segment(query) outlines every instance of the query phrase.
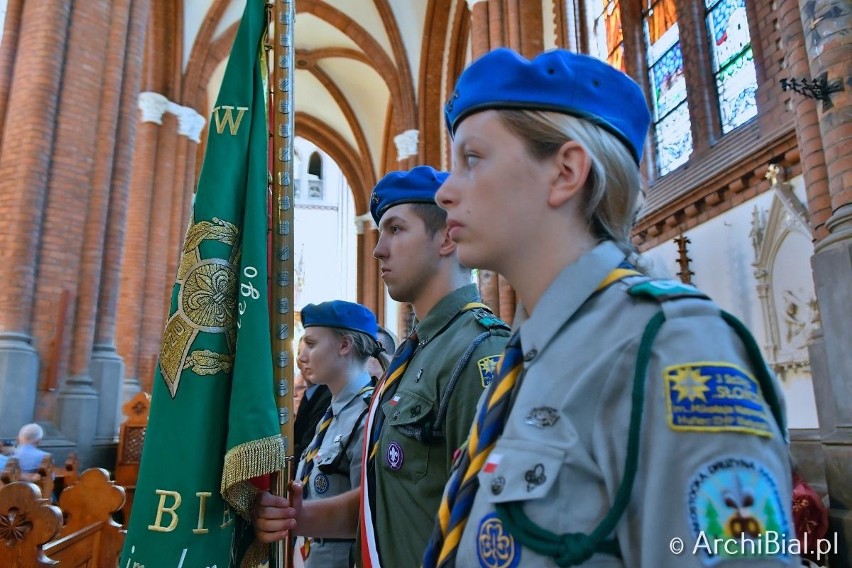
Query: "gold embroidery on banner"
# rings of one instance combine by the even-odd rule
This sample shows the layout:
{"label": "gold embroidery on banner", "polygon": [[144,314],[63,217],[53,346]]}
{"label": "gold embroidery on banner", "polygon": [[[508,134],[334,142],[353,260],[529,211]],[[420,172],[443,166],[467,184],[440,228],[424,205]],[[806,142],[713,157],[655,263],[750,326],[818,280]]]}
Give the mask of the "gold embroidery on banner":
{"label": "gold embroidery on banner", "polygon": [[[176,309],[170,316],[164,332],[160,356],[160,369],[172,397],[176,396],[182,372],[187,369],[199,375],[213,375],[219,372],[229,372],[233,364],[233,354],[236,332],[236,320],[238,276],[233,260],[240,257],[239,247],[233,246],[238,242],[239,231],[236,225],[215,217],[210,221],[195,223],[192,217],[186,233],[176,283],[178,289]],[[192,344],[201,332],[218,334],[224,333],[227,352],[221,353],[207,349],[198,349],[190,352]],[[231,247],[230,259],[213,258],[201,260],[200,244],[205,240],[214,240]]]}
{"label": "gold embroidery on banner", "polygon": [[195,373],[199,375],[212,375],[221,372],[230,372],[233,364],[233,357],[213,352],[209,350],[203,350],[199,351],[193,351],[185,360],[183,368],[189,368]]}

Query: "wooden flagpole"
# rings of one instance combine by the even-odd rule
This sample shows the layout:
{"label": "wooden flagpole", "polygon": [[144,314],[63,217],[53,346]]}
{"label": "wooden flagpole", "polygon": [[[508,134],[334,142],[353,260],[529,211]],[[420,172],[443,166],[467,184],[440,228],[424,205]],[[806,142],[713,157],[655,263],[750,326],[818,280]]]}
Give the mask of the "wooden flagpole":
{"label": "wooden flagpole", "polygon": [[[286,439],[288,459],[284,469],[278,473],[273,491],[279,495],[287,495],[289,482],[295,469],[297,456],[293,456],[294,438],[293,430],[294,350],[292,341],[294,333],[294,274],[293,249],[294,203],[293,180],[294,98],[294,50],[295,0],[268,0],[271,14],[272,64],[270,91],[272,143],[273,216],[273,291],[272,314],[273,378],[282,436]],[[291,536],[273,545],[270,566],[281,568],[290,567]]]}

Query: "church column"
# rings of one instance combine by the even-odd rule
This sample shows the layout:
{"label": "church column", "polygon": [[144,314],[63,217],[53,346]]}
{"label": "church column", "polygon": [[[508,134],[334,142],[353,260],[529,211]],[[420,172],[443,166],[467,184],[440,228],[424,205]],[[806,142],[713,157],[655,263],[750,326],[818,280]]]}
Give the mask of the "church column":
{"label": "church column", "polygon": [[[419,138],[419,131],[415,129],[409,129],[394,137],[400,169],[409,169],[418,165],[417,161],[420,149]],[[414,316],[413,307],[407,303],[398,303],[396,328],[404,337],[409,334],[413,326]],[[384,292],[385,287],[382,281],[381,285],[375,285],[381,297],[381,305],[384,306],[385,296]],[[370,250],[370,257],[377,241],[377,234]],[[374,271],[377,264],[374,260]]]}
{"label": "church column", "polygon": [[[78,125],[73,133],[85,147],[91,148],[93,167],[87,174],[90,180],[85,222],[83,228],[81,256],[77,270],[79,274],[76,309],[69,335],[71,340],[68,368],[68,379],[64,381],[57,397],[57,422],[63,434],[76,443],[81,461],[90,464],[89,453],[94,442],[104,444],[113,442],[121,381],[121,376],[106,377],[94,375],[90,367],[94,341],[98,300],[100,293],[106,224],[116,144],[124,65],[130,16],[130,0],[120,0],[113,3],[111,12],[95,4],[87,8],[91,13],[79,12],[79,16],[92,23],[97,15],[101,17],[102,33],[88,33],[89,38],[99,37],[97,46],[87,43],[80,47],[83,52],[79,57],[100,55],[103,62],[102,81],[97,86],[87,85],[93,92],[77,94],[73,100],[98,100],[97,118],[86,132],[91,138],[83,138]],[[73,51],[69,56],[69,66],[74,66]]]}
{"label": "church column", "polygon": [[842,87],[850,81],[849,61],[852,57],[852,43],[848,40],[852,17],[847,0],[799,0],[811,78],[823,81],[825,99],[818,103],[819,128],[825,159],[832,215],[826,221],[827,236],[816,243],[812,262],[815,286],[821,314],[825,366],[819,378],[815,370],[814,381],[823,381],[830,385],[834,403],[833,424],[823,425],[823,413],[820,417],[822,432],[828,427],[832,432],[822,437],[829,494],[831,530],[839,532],[840,550],[832,551],[841,562],[852,554],[852,483],[848,471],[852,456],[852,354],[848,347],[852,331],[852,320],[849,316],[849,299],[852,294],[852,161],[848,149],[848,142],[852,137],[852,90]]}
{"label": "church column", "polygon": [[14,437],[20,425],[33,420],[39,368],[39,357],[32,344],[32,318],[36,284],[38,251],[43,229],[42,216],[47,198],[49,174],[60,91],[55,87],[61,83],[72,3],[65,0],[47,0],[43,2],[27,2],[23,7],[11,86],[8,97],[0,154],[0,209],[4,217],[0,227],[0,250],[4,250],[4,261],[0,267],[0,279],[4,284],[0,296],[0,437]]}
{"label": "church column", "polygon": [[[166,278],[171,279],[175,277],[184,235],[188,225],[189,206],[194,190],[196,154],[201,132],[206,122],[203,116],[191,108],[170,103],[168,111],[177,117],[177,145],[175,167],[173,182],[174,190],[169,210],[171,215],[167,251]],[[170,305],[171,287],[167,286],[163,289],[165,306]]]}
{"label": "church column", "polygon": [[475,59],[487,52],[490,48],[489,29],[489,23],[488,19],[489,15],[488,0],[466,0],[471,16],[470,34],[471,38],[472,56]]}
{"label": "church column", "polygon": [[125,240],[125,249],[120,280],[117,319],[118,331],[117,336],[118,352],[125,362],[125,377],[123,387],[123,401],[128,400],[141,389],[140,376],[140,344],[142,337],[142,322],[145,292],[146,273],[148,258],[153,186],[156,169],[157,147],[159,132],[168,104],[168,99],[159,93],[143,92],[138,95],[138,106],[141,113],[141,123],[138,127],[134,152],[127,209],[127,222]]}
{"label": "church column", "polygon": [[121,411],[125,373],[124,362],[116,350],[116,322],[130,185],[138,117],[138,96],[141,80],[142,59],[149,8],[149,0],[132,0],[129,15],[121,85],[121,97],[119,103],[116,140],[109,191],[109,198],[104,237],[103,253],[101,257],[101,282],[96,313],[95,331],[89,368],[94,382],[102,397],[106,390],[116,389],[117,404],[112,417],[107,415],[112,404],[104,402],[99,408],[98,426],[96,432],[96,445],[107,438],[114,439],[123,418]]}

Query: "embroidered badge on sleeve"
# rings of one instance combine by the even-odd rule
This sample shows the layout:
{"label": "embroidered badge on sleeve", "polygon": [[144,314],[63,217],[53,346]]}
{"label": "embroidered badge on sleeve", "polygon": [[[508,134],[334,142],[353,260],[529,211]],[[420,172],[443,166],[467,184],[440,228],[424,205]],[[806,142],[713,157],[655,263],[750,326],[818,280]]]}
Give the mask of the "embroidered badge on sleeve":
{"label": "embroidered badge on sleeve", "polygon": [[489,386],[493,379],[497,364],[500,358],[499,354],[490,356],[480,359],[477,363],[483,387]]}
{"label": "embroidered badge on sleeve", "polygon": [[744,370],[732,364],[721,362],[696,362],[667,367],[663,373],[667,406],[667,418],[670,428],[677,431],[710,432],[732,431],[773,437],[772,418],[755,378]]}
{"label": "embroidered badge on sleeve", "polygon": [[703,465],[691,477],[687,491],[687,512],[690,531],[695,542],[688,543],[688,549],[700,556],[706,565],[712,565],[731,558],[774,559],[789,558],[789,539],[793,537],[788,511],[784,504],[789,502],[789,494],[782,503],[777,481],[772,473],[760,462],[742,456],[730,456]]}

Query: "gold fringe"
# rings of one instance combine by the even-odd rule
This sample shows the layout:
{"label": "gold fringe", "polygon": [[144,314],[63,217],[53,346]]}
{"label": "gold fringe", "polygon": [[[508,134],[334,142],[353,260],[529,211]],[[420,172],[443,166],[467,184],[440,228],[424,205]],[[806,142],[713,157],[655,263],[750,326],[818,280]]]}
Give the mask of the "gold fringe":
{"label": "gold fringe", "polygon": [[240,568],[268,568],[269,564],[269,545],[260,543],[256,538],[247,550],[240,565]]}
{"label": "gold fringe", "polygon": [[225,456],[221,488],[222,497],[233,507],[236,512],[245,518],[249,519],[253,500],[257,490],[248,480],[266,474],[283,469],[286,462],[286,453],[284,440],[280,434],[236,446],[227,452]]}

